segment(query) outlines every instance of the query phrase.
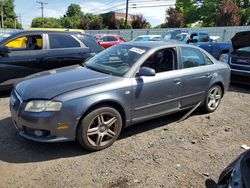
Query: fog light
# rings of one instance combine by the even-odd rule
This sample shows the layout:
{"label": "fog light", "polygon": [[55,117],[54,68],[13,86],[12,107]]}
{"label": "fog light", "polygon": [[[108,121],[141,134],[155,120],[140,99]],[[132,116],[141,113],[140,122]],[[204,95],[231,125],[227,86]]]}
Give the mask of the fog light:
{"label": "fog light", "polygon": [[36,136],[42,136],[43,135],[43,131],[39,130],[35,130],[34,133]]}

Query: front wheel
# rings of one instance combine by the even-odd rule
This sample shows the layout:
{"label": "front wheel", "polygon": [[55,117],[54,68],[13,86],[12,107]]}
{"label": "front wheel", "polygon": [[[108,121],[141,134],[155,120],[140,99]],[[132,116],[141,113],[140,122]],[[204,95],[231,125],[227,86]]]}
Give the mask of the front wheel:
{"label": "front wheel", "polygon": [[122,127],[122,119],[120,113],[115,109],[111,107],[101,107],[92,111],[83,118],[78,127],[77,134],[77,139],[80,144],[87,150],[96,151],[104,149],[112,145],[117,139],[121,131]]}
{"label": "front wheel", "polygon": [[215,85],[211,87],[207,93],[207,94],[203,107],[204,111],[208,113],[214,112],[218,107],[221,101],[222,95],[222,89],[219,85]]}

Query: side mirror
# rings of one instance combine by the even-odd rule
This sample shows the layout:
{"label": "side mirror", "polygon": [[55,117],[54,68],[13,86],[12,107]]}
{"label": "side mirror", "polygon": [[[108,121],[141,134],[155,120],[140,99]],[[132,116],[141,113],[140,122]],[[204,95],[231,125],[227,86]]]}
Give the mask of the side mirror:
{"label": "side mirror", "polygon": [[9,56],[8,55],[11,51],[9,47],[5,46],[0,46],[0,56],[7,57],[5,56]]}
{"label": "side mirror", "polygon": [[219,61],[221,61],[227,63],[229,62],[229,55],[227,54],[221,54],[220,59],[219,57]]}
{"label": "side mirror", "polygon": [[141,76],[155,76],[155,70],[151,68],[147,67],[141,67],[139,70],[138,74],[136,75]]}
{"label": "side mirror", "polygon": [[193,39],[191,38],[187,40],[187,43],[197,43],[198,41],[198,39]]}

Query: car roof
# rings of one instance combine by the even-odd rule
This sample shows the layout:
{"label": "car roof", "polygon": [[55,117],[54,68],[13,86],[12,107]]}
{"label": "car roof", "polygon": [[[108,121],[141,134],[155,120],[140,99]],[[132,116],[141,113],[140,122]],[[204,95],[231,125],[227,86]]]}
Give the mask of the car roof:
{"label": "car roof", "polygon": [[172,40],[170,41],[133,41],[120,44],[123,45],[133,45],[139,47],[155,48],[163,46],[162,47],[169,45],[170,46],[178,46],[180,45],[189,46],[191,45],[187,45],[179,41]]}
{"label": "car roof", "polygon": [[38,33],[42,32],[47,33],[58,33],[69,34],[73,35],[78,34],[86,35],[79,32],[61,31],[45,30],[17,30],[15,31],[11,31],[6,33],[13,35],[20,34]]}
{"label": "car roof", "polygon": [[136,36],[139,37],[160,37],[162,35],[138,35],[140,36]]}
{"label": "car roof", "polygon": [[101,34],[102,38],[104,36],[111,36],[122,37],[120,35],[112,34]]}

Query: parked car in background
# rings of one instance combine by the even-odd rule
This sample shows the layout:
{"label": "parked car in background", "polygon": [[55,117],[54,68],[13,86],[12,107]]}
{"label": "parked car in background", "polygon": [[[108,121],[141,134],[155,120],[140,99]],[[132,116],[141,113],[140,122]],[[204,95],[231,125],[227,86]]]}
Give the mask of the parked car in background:
{"label": "parked car in background", "polygon": [[231,78],[232,82],[250,85],[250,31],[245,31],[243,32],[239,32],[235,34],[235,36],[231,39],[234,51],[230,52],[231,53],[221,55],[220,60],[226,62],[230,65],[231,69]]}
{"label": "parked car in background", "polygon": [[131,41],[158,41],[162,39],[161,35],[141,35],[139,36],[138,36]]}
{"label": "parked car in background", "polygon": [[250,188],[250,150],[247,151],[243,153],[228,166],[224,169],[219,178],[218,183],[218,188]]}
{"label": "parked car in background", "polygon": [[231,43],[219,42],[214,42],[214,40],[209,36],[208,32],[203,31],[187,30],[170,30],[162,37],[166,40],[177,40],[187,44],[191,44],[202,48],[208,52],[217,59],[219,59],[221,55],[221,54],[225,54],[230,52],[232,50],[232,46]]}
{"label": "parked car in background", "polygon": [[155,41],[157,42],[131,42],[116,45],[99,53],[81,66],[79,65],[57,69],[52,72],[43,72],[17,84],[13,90],[10,99],[10,106],[12,118],[20,135],[28,139],[43,142],[51,142],[68,141],[77,139],[84,148],[94,151],[109,147],[118,137],[122,129],[136,123],[188,109],[200,106],[207,112],[215,112],[229,86],[230,76],[230,69],[227,63],[219,62],[202,49],[189,45]]}
{"label": "parked car in background", "polygon": [[43,71],[81,63],[88,58],[93,56],[103,50],[96,42],[93,36],[71,32],[49,31],[26,31],[17,31],[3,34],[0,37],[0,90],[7,90],[9,89],[22,78],[31,74]]}
{"label": "parked car in background", "polygon": [[119,44],[125,42],[125,41],[121,36],[117,35],[109,34],[104,34],[106,35],[98,36],[100,37],[95,40],[104,48],[108,48],[114,45]]}

